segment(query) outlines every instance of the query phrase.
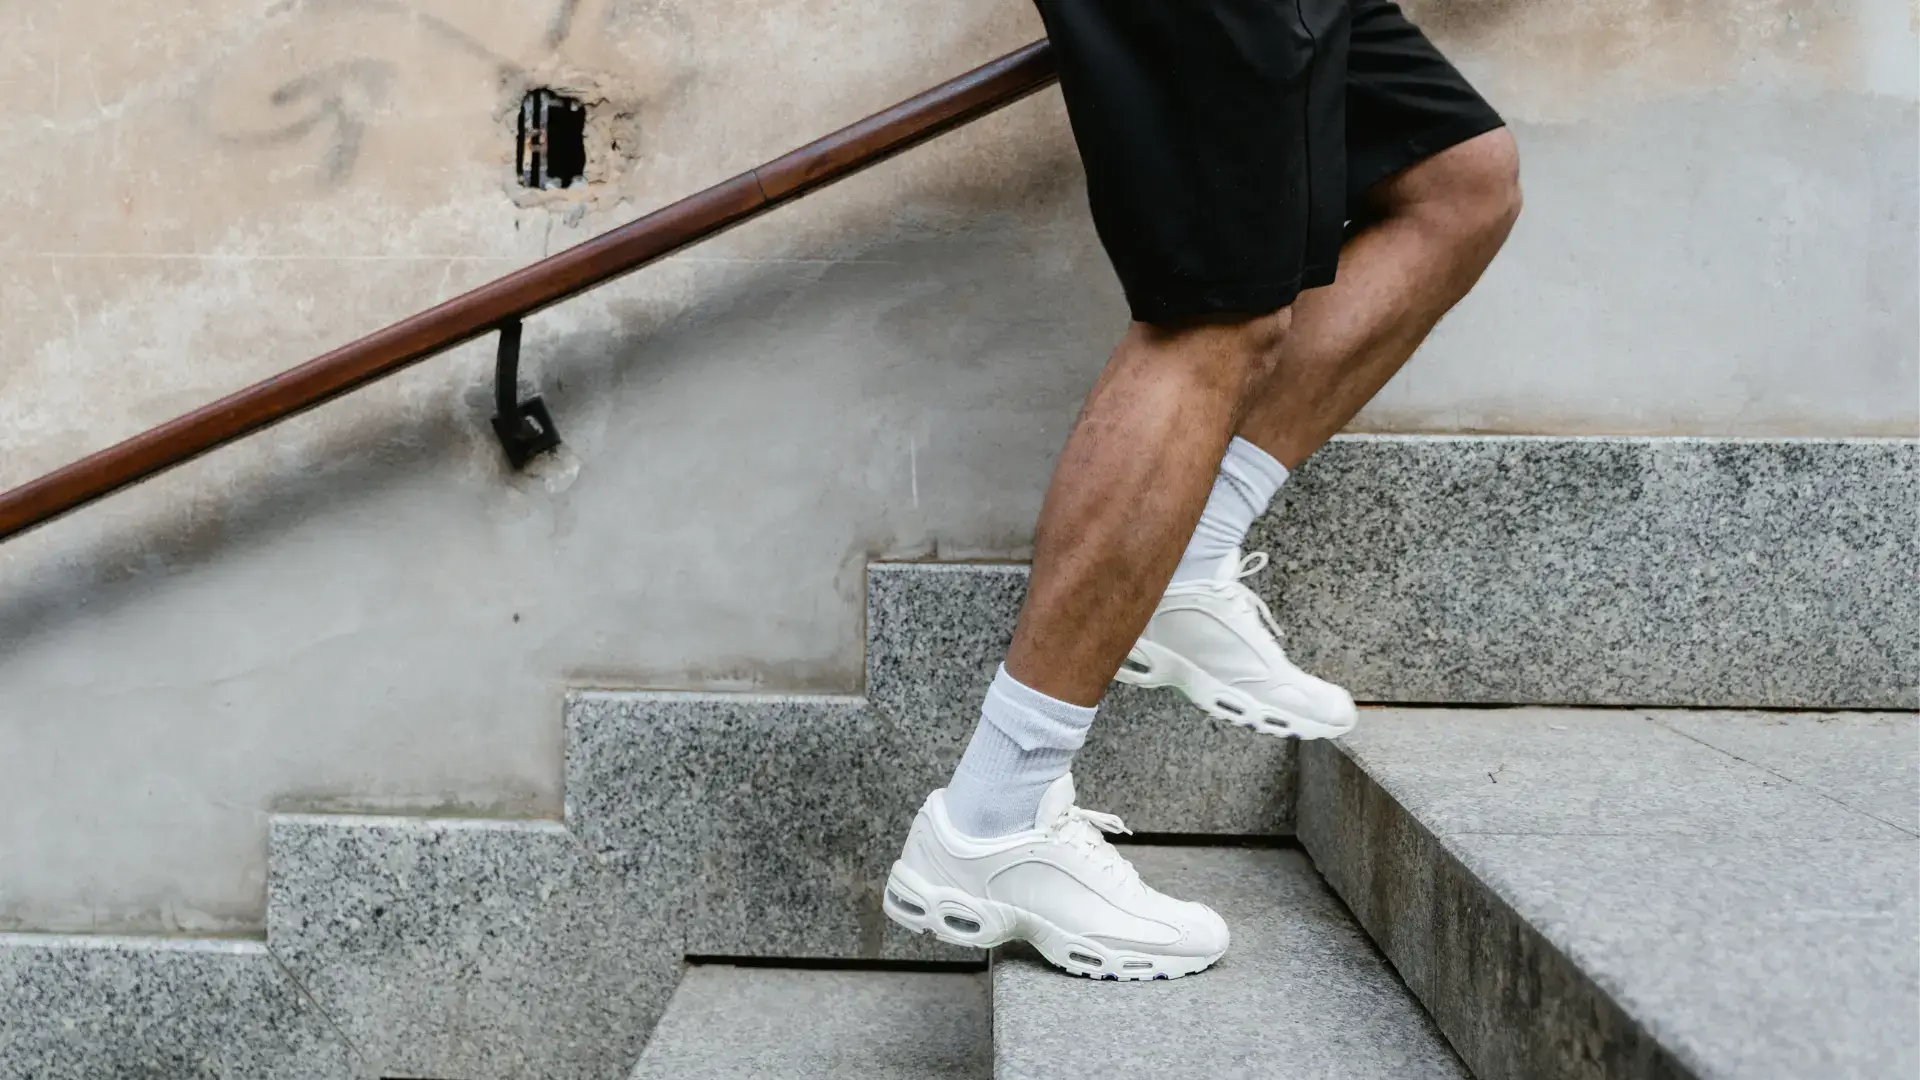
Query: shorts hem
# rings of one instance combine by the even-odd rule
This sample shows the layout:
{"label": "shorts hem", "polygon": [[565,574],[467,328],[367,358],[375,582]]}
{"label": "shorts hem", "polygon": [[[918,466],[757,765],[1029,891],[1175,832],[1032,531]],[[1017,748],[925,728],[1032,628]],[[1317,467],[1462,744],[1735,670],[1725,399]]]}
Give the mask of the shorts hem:
{"label": "shorts hem", "polygon": [[1218,315],[1258,316],[1275,312],[1292,304],[1300,292],[1331,283],[1334,277],[1334,265],[1313,265],[1296,275],[1281,279],[1203,282],[1182,280],[1145,284],[1127,283],[1126,292],[1133,321],[1152,325],[1178,322],[1193,318]]}
{"label": "shorts hem", "polygon": [[1427,128],[1395,145],[1391,150],[1365,162],[1351,162],[1349,166],[1349,204],[1355,211],[1364,208],[1364,196],[1377,184],[1444,151],[1488,132],[1506,127],[1505,119],[1489,109],[1484,112]]}

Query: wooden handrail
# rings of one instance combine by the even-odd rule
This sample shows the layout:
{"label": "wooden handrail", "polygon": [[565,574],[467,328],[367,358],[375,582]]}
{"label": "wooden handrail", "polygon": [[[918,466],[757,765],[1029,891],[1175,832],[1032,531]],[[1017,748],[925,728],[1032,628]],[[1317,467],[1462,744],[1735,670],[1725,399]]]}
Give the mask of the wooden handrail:
{"label": "wooden handrail", "polygon": [[1048,85],[1056,77],[1050,45],[1043,39],[733,178],[96,453],[0,495],[0,542],[66,513],[664,257],[1012,103]]}

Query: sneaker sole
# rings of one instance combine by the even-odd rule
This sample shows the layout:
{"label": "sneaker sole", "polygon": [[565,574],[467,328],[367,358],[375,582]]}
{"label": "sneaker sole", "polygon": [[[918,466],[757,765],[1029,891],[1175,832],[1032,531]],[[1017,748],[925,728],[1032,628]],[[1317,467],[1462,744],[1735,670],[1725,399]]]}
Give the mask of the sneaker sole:
{"label": "sneaker sole", "polygon": [[1221,681],[1177,653],[1155,643],[1143,640],[1137,643],[1115,677],[1120,682],[1145,688],[1167,688],[1176,690],[1214,718],[1267,735],[1307,740],[1339,737],[1354,729],[1358,714],[1347,718],[1344,723],[1329,723],[1258,701],[1252,696]]}
{"label": "sneaker sole", "polygon": [[1017,940],[1031,943],[1047,961],[1067,973],[1105,981],[1169,980],[1201,972],[1219,960],[1224,951],[1208,956],[1174,956],[1120,949],[1065,932],[1032,912],[1010,905],[982,899],[958,889],[933,885],[898,860],[893,866],[882,902],[887,917],[907,930],[960,946],[989,949]]}

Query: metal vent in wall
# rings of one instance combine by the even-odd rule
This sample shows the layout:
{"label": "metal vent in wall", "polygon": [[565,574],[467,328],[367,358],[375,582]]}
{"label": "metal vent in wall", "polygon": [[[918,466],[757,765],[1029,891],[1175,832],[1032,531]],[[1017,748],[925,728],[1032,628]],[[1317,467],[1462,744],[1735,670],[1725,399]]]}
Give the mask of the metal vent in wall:
{"label": "metal vent in wall", "polygon": [[586,107],[580,101],[547,89],[537,89],[528,93],[522,103],[518,126],[516,161],[520,183],[525,187],[537,189],[563,189],[583,181],[586,161],[585,140]]}

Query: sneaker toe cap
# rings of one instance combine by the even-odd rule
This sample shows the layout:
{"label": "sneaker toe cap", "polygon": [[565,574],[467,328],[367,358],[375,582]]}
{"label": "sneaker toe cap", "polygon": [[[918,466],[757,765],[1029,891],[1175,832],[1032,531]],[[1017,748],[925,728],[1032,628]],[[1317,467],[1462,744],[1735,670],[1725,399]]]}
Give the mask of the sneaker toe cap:
{"label": "sneaker toe cap", "polygon": [[1358,714],[1351,694],[1339,686],[1304,674],[1300,679],[1277,688],[1272,695],[1275,703],[1300,715],[1331,724],[1350,724]]}
{"label": "sneaker toe cap", "polygon": [[1229,947],[1231,936],[1227,923],[1218,913],[1206,905],[1189,902],[1183,906],[1183,936],[1180,946],[1182,952],[1196,956],[1212,956],[1224,953]]}

